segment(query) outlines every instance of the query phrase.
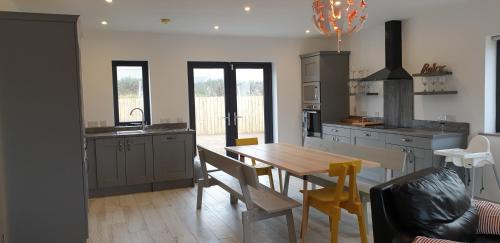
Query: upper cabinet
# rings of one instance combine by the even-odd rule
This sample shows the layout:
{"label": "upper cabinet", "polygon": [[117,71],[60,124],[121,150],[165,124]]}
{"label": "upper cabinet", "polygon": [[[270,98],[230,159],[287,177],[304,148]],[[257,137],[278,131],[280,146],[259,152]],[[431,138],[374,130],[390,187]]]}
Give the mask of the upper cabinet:
{"label": "upper cabinet", "polygon": [[320,81],[320,58],[319,54],[314,56],[310,56],[304,57],[302,59],[302,81],[305,82],[309,82]]}

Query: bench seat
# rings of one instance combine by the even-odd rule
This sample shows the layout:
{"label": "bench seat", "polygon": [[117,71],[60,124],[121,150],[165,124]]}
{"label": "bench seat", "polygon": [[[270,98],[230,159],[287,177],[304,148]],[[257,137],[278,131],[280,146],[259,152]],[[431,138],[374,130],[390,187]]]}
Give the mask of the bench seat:
{"label": "bench seat", "polygon": [[[257,207],[269,213],[279,212],[284,210],[299,207],[302,205],[300,203],[290,198],[284,196],[262,185],[259,189],[253,187],[249,187],[250,194],[253,202]],[[207,173],[211,179],[218,181],[217,185],[224,188],[227,191],[233,194],[236,194],[240,200],[243,200],[243,195],[241,189],[240,182],[234,177],[222,171],[215,171]]]}

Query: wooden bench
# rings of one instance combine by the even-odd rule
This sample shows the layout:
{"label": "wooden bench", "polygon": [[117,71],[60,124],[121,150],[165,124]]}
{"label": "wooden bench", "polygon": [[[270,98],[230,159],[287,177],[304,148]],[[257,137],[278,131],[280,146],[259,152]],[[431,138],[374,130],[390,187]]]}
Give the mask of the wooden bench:
{"label": "wooden bench", "polygon": [[[198,145],[198,148],[203,178],[199,180],[198,186],[197,209],[200,209],[202,204],[203,188],[214,186],[218,186],[227,191],[230,195],[230,203],[237,203],[238,199],[245,203],[247,211],[242,212],[242,218],[244,238],[244,243],[250,243],[252,234],[252,224],[257,221],[280,216],[286,216],[290,242],[296,242],[296,237],[292,211],[293,208],[301,206],[301,204],[281,194],[271,190],[259,183],[255,168],[239,161],[212,151]],[[207,165],[217,168],[219,171],[207,171]]]}

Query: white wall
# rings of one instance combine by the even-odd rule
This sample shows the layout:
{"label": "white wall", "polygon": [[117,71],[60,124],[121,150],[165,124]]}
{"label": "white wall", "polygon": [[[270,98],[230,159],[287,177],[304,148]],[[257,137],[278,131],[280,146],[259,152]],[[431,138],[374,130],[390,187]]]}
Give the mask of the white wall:
{"label": "white wall", "polygon": [[0,11],[16,11],[17,9],[17,8],[13,1],[11,0],[0,0]]}
{"label": "white wall", "polygon": [[[471,123],[471,135],[492,130],[491,119],[484,119],[493,113],[494,106],[484,104],[486,99],[491,99],[490,94],[485,91],[485,85],[491,87],[492,74],[485,72],[486,49],[489,45],[486,39],[491,36],[500,34],[500,16],[497,12],[500,8],[500,1],[494,0],[484,0],[480,1],[473,1],[443,9],[437,9],[420,14],[416,17],[403,21],[403,65],[411,73],[418,73],[424,64],[436,62],[447,66],[453,71],[453,75],[449,81],[451,87],[458,90],[459,95],[435,96],[415,96],[415,119],[436,120],[441,114],[456,115],[457,121]],[[384,25],[369,27],[351,36],[350,40],[351,52],[351,67],[358,69],[368,69],[372,72],[377,71],[384,66]],[[485,194],[479,196],[500,200],[498,187],[491,177],[487,177]],[[492,139],[494,152],[500,162],[500,139]],[[422,90],[421,80],[415,79],[415,91]],[[486,172],[492,174],[491,170]]]}
{"label": "white wall", "polygon": [[132,32],[114,32],[108,31],[84,30],[80,42],[81,51],[85,121],[105,121],[109,125],[114,125],[112,93],[112,83],[111,60],[149,60],[152,107],[152,115],[153,123],[158,123],[164,119],[189,121],[188,101],[187,61],[220,61],[269,62],[273,63],[275,95],[275,125],[278,129],[276,138],[283,142],[296,143],[301,142],[301,91],[301,74],[299,54],[320,50],[336,49],[335,45],[324,39],[295,39],[201,36],[174,35]]}

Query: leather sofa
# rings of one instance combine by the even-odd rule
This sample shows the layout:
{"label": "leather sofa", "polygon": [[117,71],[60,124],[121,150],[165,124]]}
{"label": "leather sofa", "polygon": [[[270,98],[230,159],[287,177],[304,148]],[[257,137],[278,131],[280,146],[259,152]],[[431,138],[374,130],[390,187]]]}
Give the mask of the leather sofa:
{"label": "leather sofa", "polygon": [[500,236],[476,235],[476,229],[479,221],[478,212],[472,203],[465,186],[455,171],[445,168],[428,168],[406,176],[401,177],[374,187],[370,190],[374,243],[411,243],[417,235],[431,238],[453,240],[451,241],[486,243],[500,242]]}

